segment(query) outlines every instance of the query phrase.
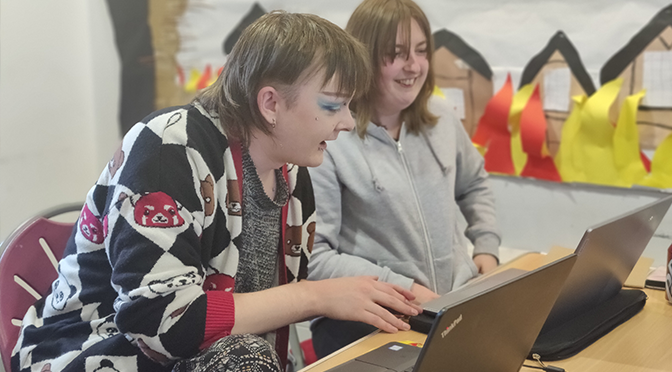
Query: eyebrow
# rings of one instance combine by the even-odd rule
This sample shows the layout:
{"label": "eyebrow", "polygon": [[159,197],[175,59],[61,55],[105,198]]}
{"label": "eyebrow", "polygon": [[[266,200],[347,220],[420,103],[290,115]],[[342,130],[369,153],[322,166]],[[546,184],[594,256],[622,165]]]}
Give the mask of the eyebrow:
{"label": "eyebrow", "polygon": [[[395,50],[398,49],[405,49],[408,47],[404,44],[396,44],[395,46]],[[427,41],[425,40],[423,40],[415,45],[415,47],[426,45],[427,45]]]}
{"label": "eyebrow", "polygon": [[320,93],[331,97],[342,98],[348,98],[352,96],[352,95],[347,93],[341,92],[322,91]]}

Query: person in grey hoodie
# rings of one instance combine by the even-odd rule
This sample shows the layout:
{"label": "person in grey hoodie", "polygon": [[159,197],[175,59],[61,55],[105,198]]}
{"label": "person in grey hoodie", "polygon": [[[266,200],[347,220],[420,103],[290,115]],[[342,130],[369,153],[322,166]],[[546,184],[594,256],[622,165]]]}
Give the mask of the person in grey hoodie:
{"label": "person in grey hoodie", "polygon": [[[312,256],[308,266],[310,280],[362,275],[372,275],[383,281],[411,290],[420,304],[452,290],[472,278],[497,267],[500,236],[497,229],[493,194],[489,186],[483,158],[473,146],[461,123],[453,114],[445,98],[433,95],[434,78],[431,66],[433,43],[429,22],[421,9],[411,0],[365,0],[354,12],[345,29],[366,45],[373,62],[374,82],[368,92],[351,106],[356,115],[357,131],[343,134],[326,149],[323,165],[310,169],[316,200],[317,226]],[[377,329],[364,323],[318,318],[311,323],[313,344],[318,357],[323,357]],[[473,258],[468,254],[466,237],[474,244]],[[460,212],[467,221],[466,232],[460,228]]]}

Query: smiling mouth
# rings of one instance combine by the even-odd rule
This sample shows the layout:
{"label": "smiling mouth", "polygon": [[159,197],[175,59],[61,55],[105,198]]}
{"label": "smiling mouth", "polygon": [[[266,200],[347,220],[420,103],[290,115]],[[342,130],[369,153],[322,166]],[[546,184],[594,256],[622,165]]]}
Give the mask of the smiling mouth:
{"label": "smiling mouth", "polygon": [[405,87],[410,87],[414,85],[417,79],[418,78],[411,78],[407,79],[395,80],[397,83]]}

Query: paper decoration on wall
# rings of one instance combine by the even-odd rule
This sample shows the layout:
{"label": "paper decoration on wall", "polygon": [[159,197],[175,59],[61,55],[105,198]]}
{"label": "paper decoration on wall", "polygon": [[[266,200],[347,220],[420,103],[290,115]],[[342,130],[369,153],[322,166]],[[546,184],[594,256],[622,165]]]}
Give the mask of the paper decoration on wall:
{"label": "paper decoration on wall", "polygon": [[610,59],[604,65],[600,73],[600,80],[602,85],[620,76],[624,82],[623,88],[618,97],[617,102],[622,104],[626,97],[646,88],[646,95],[640,103],[637,118],[637,123],[639,130],[641,148],[646,149],[654,149],[668,136],[672,133],[672,5],[663,9],[621,49]]}
{"label": "paper decoration on wall", "polygon": [[609,116],[609,111],[621,87],[622,80],[617,79],[604,85],[594,94],[588,98],[581,111],[581,126],[574,140],[577,145],[578,153],[574,154],[576,164],[580,164],[582,170],[578,174],[578,179],[565,181],[577,181],[608,185],[620,185],[619,176],[614,161],[614,154],[613,139],[615,127]]}
{"label": "paper decoration on wall", "polygon": [[534,86],[530,84],[520,87],[518,92],[514,95],[509,116],[509,125],[511,133],[511,151],[516,175],[520,175],[527,161],[527,154],[523,151],[520,126],[521,115],[529,100],[534,90]]}
{"label": "paper decoration on wall", "polygon": [[645,92],[641,91],[626,98],[619,111],[617,123],[613,123],[609,114],[623,82],[619,77],[603,86],[592,97],[580,96],[574,97],[575,103],[574,108],[563,128],[561,145],[555,161],[563,180],[567,182],[584,182],[625,187],[629,187],[647,177],[648,173],[640,151],[639,138],[636,122],[637,108]]}
{"label": "paper decoration on wall", "polygon": [[444,94],[455,106],[456,115],[461,118],[466,131],[470,136],[474,135],[479,118],[483,115],[485,108],[493,94],[492,71],[482,55],[470,46],[457,35],[445,29],[434,32],[435,52],[433,58],[433,65],[436,84],[440,87]]}
{"label": "paper decoration on wall", "polygon": [[638,93],[627,97],[624,102],[621,108],[614,134],[613,144],[614,148],[614,162],[623,186],[630,186],[648,175],[648,171],[643,163],[640,149],[638,128],[636,123],[637,109],[642,98],[645,92],[643,90]]}
{"label": "paper decoration on wall", "polygon": [[[180,83],[185,92],[194,96],[200,90],[214,83],[223,70],[222,64],[225,62],[225,57],[229,54],[240,37],[244,29],[266,13],[266,11],[257,3],[253,3],[250,9],[226,36],[221,43],[221,48],[218,54],[220,57],[216,60],[217,65],[203,61],[196,61],[192,67],[186,67],[190,69],[188,80]],[[217,30],[201,30],[202,27],[194,25],[190,27],[186,25],[190,22],[184,22],[183,29],[188,29],[193,28],[193,31],[183,31],[190,38],[196,38],[200,37],[210,41],[216,40],[211,34],[215,34]],[[222,7],[225,2],[221,1],[214,1],[209,5],[217,9],[210,9],[209,13],[224,15],[221,13],[228,10]],[[205,46],[196,43],[197,47],[204,49],[204,55],[210,53],[213,46],[209,44]],[[184,67],[179,65],[177,69],[181,72]],[[194,48],[192,45],[185,48]],[[198,6],[195,2],[193,6]],[[218,29],[216,25],[212,27]],[[208,58],[212,59],[212,55]]]}
{"label": "paper decoration on wall", "polygon": [[558,31],[549,41],[543,50],[531,59],[523,71],[520,83],[521,87],[528,84],[539,85],[541,98],[547,123],[547,145],[551,155],[556,155],[561,136],[562,126],[569,115],[571,108],[571,96],[582,95],[591,95],[596,91],[592,80],[586,70],[577,51],[568,38],[562,31]]}
{"label": "paper decoration on wall", "polygon": [[672,189],[672,134],[669,134],[661,143],[655,151],[651,164],[651,170],[650,174],[636,184],[646,186],[660,188]]}
{"label": "paper decoration on wall", "polygon": [[541,99],[539,86],[537,85],[527,103],[521,114],[520,123],[520,132],[522,147],[523,151],[527,154],[527,161],[520,175],[524,177],[529,177],[558,182],[562,182],[546,144],[546,123],[543,105]]}
{"label": "paper decoration on wall", "polygon": [[476,146],[481,148],[484,155],[485,163],[485,169],[489,172],[513,175],[515,172],[511,155],[511,137],[509,129],[509,114],[513,96],[513,88],[510,75],[508,75],[505,84],[494,97],[486,105],[484,114],[480,119],[474,135],[471,140]]}
{"label": "paper decoration on wall", "polygon": [[584,172],[583,166],[577,154],[581,151],[579,147],[580,142],[575,140],[581,128],[581,112],[588,98],[586,95],[572,97],[574,104],[570,115],[565,122],[562,128],[560,144],[554,160],[559,173],[564,181],[569,182],[582,179]]}
{"label": "paper decoration on wall", "polygon": [[106,0],[114,28],[115,40],[121,63],[120,91],[121,90],[119,119],[123,136],[131,127],[155,109],[155,65],[153,44],[149,21],[149,15],[150,11],[149,0]]}
{"label": "paper decoration on wall", "polygon": [[240,37],[244,29],[258,19],[267,13],[258,3],[254,3],[250,10],[243,18],[240,22],[234,29],[226,38],[222,46],[225,55],[229,55],[233,47]]}

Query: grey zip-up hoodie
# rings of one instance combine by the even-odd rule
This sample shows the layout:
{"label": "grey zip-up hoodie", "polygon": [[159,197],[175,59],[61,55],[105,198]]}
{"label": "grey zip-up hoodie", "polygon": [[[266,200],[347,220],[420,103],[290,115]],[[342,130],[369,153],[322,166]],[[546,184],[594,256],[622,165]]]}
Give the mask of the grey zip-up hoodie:
{"label": "grey zip-up hoodie", "polygon": [[[474,254],[490,254],[497,257],[500,238],[496,225],[494,200],[483,165],[483,159],[473,146],[460,121],[450,112],[446,100],[434,96],[430,101],[430,110],[441,118],[436,126],[418,134],[410,134],[403,124],[398,143],[383,128],[370,123],[365,138],[361,139],[355,131],[342,133],[337,140],[329,143],[322,166],[310,169],[316,200],[317,227],[312,255],[309,265],[309,279],[315,280],[338,277],[364,275],[378,276],[379,280],[397,284],[409,290],[414,281],[440,294],[451,291],[479,273],[468,253],[465,235],[474,243]],[[459,231],[457,218],[461,210],[468,224],[466,231]]]}

